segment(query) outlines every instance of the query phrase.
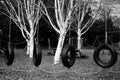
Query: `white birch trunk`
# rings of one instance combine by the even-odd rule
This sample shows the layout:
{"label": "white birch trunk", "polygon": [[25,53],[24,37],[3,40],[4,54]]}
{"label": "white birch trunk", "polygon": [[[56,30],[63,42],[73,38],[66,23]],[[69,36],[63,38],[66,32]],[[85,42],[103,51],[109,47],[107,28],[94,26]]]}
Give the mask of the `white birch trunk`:
{"label": "white birch trunk", "polygon": [[27,42],[27,54],[29,54],[29,57],[32,58],[33,56],[34,44],[34,30],[33,25],[31,21],[29,21],[30,25],[30,31],[29,38]]}
{"label": "white birch trunk", "polygon": [[77,40],[77,49],[81,51],[81,45],[82,47],[81,38],[81,31],[82,30],[78,29],[77,34],[78,35]]}
{"label": "white birch trunk", "polygon": [[58,42],[57,48],[54,59],[54,64],[58,64],[60,60],[60,55],[62,51],[63,46],[65,38],[65,35],[60,34],[60,36]]}
{"label": "white birch trunk", "polygon": [[26,40],[27,42],[27,52],[25,53],[29,54],[30,52],[29,53],[30,49],[30,41]]}
{"label": "white birch trunk", "polygon": [[27,52],[25,53],[29,54],[29,57],[32,58],[33,56],[34,44],[34,37],[30,37],[30,38],[27,42]]}
{"label": "white birch trunk", "polygon": [[32,37],[34,36],[30,37],[29,44],[30,42],[29,51],[30,54],[29,55],[31,59],[33,56],[34,44],[34,37]]}

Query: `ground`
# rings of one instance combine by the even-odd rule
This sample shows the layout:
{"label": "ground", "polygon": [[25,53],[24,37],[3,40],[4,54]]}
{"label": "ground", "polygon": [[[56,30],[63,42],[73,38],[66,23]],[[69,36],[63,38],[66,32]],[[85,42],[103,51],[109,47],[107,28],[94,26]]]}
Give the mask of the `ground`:
{"label": "ground", "polygon": [[34,66],[32,59],[31,60],[27,54],[26,54],[24,50],[19,49],[15,49],[15,58],[14,62],[11,66],[7,66],[4,61],[3,54],[0,55],[0,80],[119,80],[120,78],[120,60],[118,59],[116,64],[112,67],[107,69],[104,69],[98,66],[94,61],[92,57],[93,53],[94,50],[82,50],[82,53],[86,55],[87,57],[88,58],[80,59],[82,58],[77,58],[75,63],[74,66],[69,69],[68,69],[62,65],[61,61],[60,64],[56,65],[53,65],[53,58],[54,56],[47,55],[47,50],[43,50],[43,56],[41,65],[37,67]]}

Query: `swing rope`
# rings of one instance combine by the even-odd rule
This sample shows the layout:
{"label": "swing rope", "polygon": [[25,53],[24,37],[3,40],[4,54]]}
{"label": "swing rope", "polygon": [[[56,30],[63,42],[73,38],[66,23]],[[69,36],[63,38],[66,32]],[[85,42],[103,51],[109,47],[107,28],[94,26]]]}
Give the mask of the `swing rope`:
{"label": "swing rope", "polygon": [[[9,23],[9,35],[8,36],[9,38],[8,38],[8,44],[10,44],[11,41],[11,18],[10,18],[10,23]],[[11,17],[11,16],[10,16]]]}
{"label": "swing rope", "polygon": [[105,43],[107,44],[108,43],[108,39],[107,28],[107,11],[105,11]]}

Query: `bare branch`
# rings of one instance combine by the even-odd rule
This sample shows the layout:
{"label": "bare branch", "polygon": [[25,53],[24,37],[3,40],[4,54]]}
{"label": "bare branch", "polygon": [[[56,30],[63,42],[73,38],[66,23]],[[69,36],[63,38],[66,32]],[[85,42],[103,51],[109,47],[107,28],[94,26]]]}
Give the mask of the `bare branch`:
{"label": "bare branch", "polygon": [[[50,23],[55,30],[56,32],[60,34],[60,32],[54,24],[49,14],[48,13],[47,9],[42,1],[41,3],[44,9],[44,13],[47,17]],[[59,22],[58,25],[60,25]],[[56,12],[56,14],[57,14],[57,13]]]}
{"label": "bare branch", "polygon": [[97,18],[97,15],[96,17],[89,26],[85,31],[81,33],[81,35],[85,34],[92,26],[93,25]]}

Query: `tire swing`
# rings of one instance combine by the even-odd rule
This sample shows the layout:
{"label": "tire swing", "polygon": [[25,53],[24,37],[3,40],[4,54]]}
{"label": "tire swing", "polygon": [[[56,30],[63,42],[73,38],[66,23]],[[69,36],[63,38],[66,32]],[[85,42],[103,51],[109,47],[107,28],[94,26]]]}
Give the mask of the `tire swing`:
{"label": "tire swing", "polygon": [[[38,38],[37,38],[37,40],[34,39],[34,51],[33,51],[33,62],[35,66],[39,66],[41,64],[41,60],[42,60],[42,51],[40,45],[38,44]],[[37,37],[38,37],[38,31],[37,31]],[[38,29],[39,30],[39,29]]]}
{"label": "tire swing", "polygon": [[[97,65],[103,68],[108,68],[112,66],[116,63],[118,55],[114,48],[108,44],[108,38],[107,40],[108,35],[107,30],[107,16],[106,14],[105,25],[105,42],[106,43],[102,44],[96,48],[93,54],[94,61],[95,61]],[[102,50],[106,50],[108,51],[103,51],[103,54],[102,55],[104,56],[100,57],[100,54]],[[105,57],[104,53],[106,53],[108,54],[109,57],[110,55],[110,59],[107,57]],[[109,59],[108,62],[106,59]],[[109,51],[108,53],[106,52]],[[103,57],[104,57],[104,58],[103,59]],[[101,60],[101,58],[102,58],[102,59]],[[105,58],[105,61],[104,59]],[[107,62],[106,63],[106,61],[107,61]]]}
{"label": "tire swing", "polygon": [[[117,59],[117,53],[114,48],[107,44],[103,44],[99,46],[97,46],[99,47],[95,49],[93,56],[94,60],[98,66],[102,67],[103,68],[108,68],[112,66],[116,63]],[[102,60],[101,60],[99,55],[100,55],[101,50],[105,50],[103,49],[111,51],[109,53],[110,56],[111,54],[111,60],[110,58],[109,62],[106,62]]]}
{"label": "tire swing", "polygon": [[33,57],[33,61],[35,66],[39,66],[41,64],[42,54],[41,48],[38,43],[37,45],[37,42],[33,41],[35,42],[34,45]]}
{"label": "tire swing", "polygon": [[11,34],[10,36],[11,32],[11,18],[10,20],[9,33],[9,41],[7,47],[5,49],[5,53],[4,58],[7,65],[12,65],[12,64],[14,60],[14,49],[12,45],[11,44]]}
{"label": "tire swing", "polygon": [[12,64],[14,60],[14,49],[11,44],[7,44],[9,45],[5,48],[5,57],[4,58],[7,65],[12,65]]}
{"label": "tire swing", "polygon": [[61,56],[63,65],[68,68],[72,67],[75,62],[76,58],[76,53],[75,49],[73,45],[69,45],[65,46],[62,52]]}

